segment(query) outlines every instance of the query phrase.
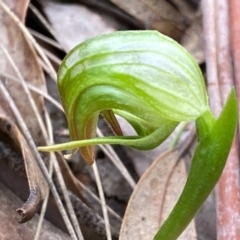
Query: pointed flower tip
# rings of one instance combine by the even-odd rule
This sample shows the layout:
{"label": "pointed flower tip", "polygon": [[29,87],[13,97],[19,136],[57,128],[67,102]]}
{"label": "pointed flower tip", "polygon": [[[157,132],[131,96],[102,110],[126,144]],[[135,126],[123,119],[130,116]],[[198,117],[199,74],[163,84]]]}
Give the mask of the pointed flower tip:
{"label": "pointed flower tip", "polygon": [[92,165],[94,163],[95,157],[95,150],[94,146],[89,146],[87,147],[79,148],[79,150],[81,154],[81,155],[86,162],[90,165]]}
{"label": "pointed flower tip", "polygon": [[109,125],[113,132],[118,136],[123,136],[123,133],[119,123],[113,111],[114,110],[103,110],[102,113],[106,121]]}

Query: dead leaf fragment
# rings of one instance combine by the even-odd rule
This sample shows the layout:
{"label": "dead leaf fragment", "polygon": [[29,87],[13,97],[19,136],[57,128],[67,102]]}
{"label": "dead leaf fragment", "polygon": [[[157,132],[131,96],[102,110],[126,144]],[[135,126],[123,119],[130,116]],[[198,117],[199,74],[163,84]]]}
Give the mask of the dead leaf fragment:
{"label": "dead leaf fragment", "polygon": [[115,31],[100,15],[91,11],[86,7],[79,4],[66,4],[54,2],[44,1],[40,1],[43,6],[43,10],[51,24],[56,33],[56,37],[63,47],[65,51],[69,51],[78,44],[92,37],[103,34],[108,33]]}
{"label": "dead leaf fragment", "polygon": [[[1,208],[0,215],[0,227],[1,225],[0,238],[2,240],[19,240],[34,239],[35,232],[37,227],[38,219],[37,215],[30,221],[23,225],[18,224],[17,220],[17,216],[10,213],[19,206],[23,202],[12,192],[4,185],[0,182],[0,204]],[[66,240],[70,240],[70,237],[68,235],[61,231],[45,220],[43,224],[43,228],[39,240],[59,240],[63,239]]]}
{"label": "dead leaf fragment", "polygon": [[4,0],[4,1],[9,7],[19,18],[23,23],[25,20],[27,9],[29,4],[29,0]]}
{"label": "dead leaf fragment", "polygon": [[140,0],[142,1],[134,0],[110,0],[115,4],[121,8],[126,12],[133,16],[144,24],[147,28],[151,29],[155,29],[166,35],[170,36],[176,40],[180,40],[183,33],[184,27],[183,23],[182,18],[179,12],[170,5],[167,1],[163,0]]}
{"label": "dead leaf fragment", "polygon": [[26,203],[22,207],[17,209],[20,216],[19,222],[23,223],[29,220],[34,216],[38,209],[41,201],[44,197],[48,188],[45,180],[38,166],[26,141],[17,127],[12,121],[1,112],[1,106],[0,108],[0,133],[4,133],[8,135],[12,140],[21,152],[24,160],[24,163],[29,185],[30,194],[28,199]]}
{"label": "dead leaf fragment", "polygon": [[[27,82],[41,90],[46,91],[45,81],[44,78],[43,71],[39,64],[37,59],[37,55],[33,48],[28,42],[25,37],[18,25],[6,11],[0,5],[0,19],[1,17],[0,26],[0,42],[9,54],[10,55],[22,76]],[[10,94],[22,115],[37,145],[44,144],[44,140],[37,122],[33,111],[31,107],[25,107],[28,102],[28,98],[21,85],[22,84],[6,79],[4,79],[5,86],[8,90]],[[0,50],[1,55],[0,62],[0,73],[4,73],[17,78],[19,77],[13,67],[2,51]],[[43,98],[36,93],[32,93],[32,96],[40,113],[44,112],[43,111]],[[7,115],[12,119],[14,119],[13,115],[11,111],[7,111]],[[3,103],[2,96],[0,96],[0,102]],[[5,104],[1,106],[5,109]]]}
{"label": "dead leaf fragment", "polygon": [[204,38],[202,26],[202,16],[199,12],[193,20],[192,18],[192,22],[190,26],[186,31],[183,36],[181,40],[181,44],[186,48],[199,64],[201,64],[205,61],[204,42]]}
{"label": "dead leaf fragment", "polygon": [[[10,58],[14,63],[24,79],[41,90],[46,90],[44,79],[43,72],[38,62],[36,53],[26,39],[18,25],[9,14],[8,10],[2,7],[2,3],[1,2],[0,11],[0,33],[0,40],[2,48],[0,62],[0,73],[7,74],[18,79],[19,76],[16,70],[4,51],[6,51]],[[24,164],[28,180],[30,194],[26,203],[16,211],[20,214],[20,218],[19,222],[25,222],[31,219],[38,209],[40,202],[45,196],[48,188],[47,184],[27,142],[18,128],[16,120],[8,103],[1,92],[0,97],[0,133],[5,134],[12,139],[18,150],[22,155],[24,160]],[[30,106],[28,98],[20,83],[15,82],[3,77],[0,78],[1,83],[5,86],[6,90],[11,96],[24,119],[34,139],[37,144],[45,142],[40,130],[40,128],[35,116],[34,112]],[[23,19],[26,13],[28,2],[22,0],[17,3],[13,1],[6,1],[12,9],[17,11],[17,15]],[[43,113],[43,98],[36,94],[32,94],[32,97],[40,113]]]}
{"label": "dead leaf fragment", "polygon": [[[120,233],[120,240],[134,239],[145,240],[152,240],[159,227],[169,214],[179,197],[186,181],[186,172],[184,162],[180,161],[176,166],[177,156],[177,151],[170,151],[163,154],[158,158],[154,162],[143,175],[134,190],[127,207]],[[181,240],[192,240],[197,239],[193,221],[179,238]]]}

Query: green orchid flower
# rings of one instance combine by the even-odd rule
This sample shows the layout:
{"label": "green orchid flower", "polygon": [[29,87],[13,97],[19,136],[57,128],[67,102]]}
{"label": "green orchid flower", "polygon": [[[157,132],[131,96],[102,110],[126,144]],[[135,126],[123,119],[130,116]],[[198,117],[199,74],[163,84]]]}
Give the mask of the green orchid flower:
{"label": "green orchid flower", "polygon": [[[79,149],[85,160],[91,165],[94,160],[94,144],[119,144],[126,145],[139,150],[148,150],[157,147],[168,137],[181,121],[196,121],[198,139],[199,143],[194,154],[191,167],[186,185],[180,198],[172,212],[158,232],[154,239],[169,240],[177,238],[192,219],[213,188],[220,176],[225,164],[230,150],[237,124],[237,103],[234,89],[230,94],[227,102],[219,118],[215,119],[209,106],[203,77],[200,68],[193,58],[183,47],[173,40],[155,31],[122,31],[94,38],[82,43],[69,52],[61,64],[58,74],[58,90],[67,118],[71,141],[67,143],[37,148],[42,151],[58,151],[70,149],[74,152]],[[100,112],[102,113],[117,136],[113,136],[101,138],[96,138],[96,128]],[[124,118],[132,125],[136,132],[136,136],[122,136],[122,131],[116,119],[115,114]]]}

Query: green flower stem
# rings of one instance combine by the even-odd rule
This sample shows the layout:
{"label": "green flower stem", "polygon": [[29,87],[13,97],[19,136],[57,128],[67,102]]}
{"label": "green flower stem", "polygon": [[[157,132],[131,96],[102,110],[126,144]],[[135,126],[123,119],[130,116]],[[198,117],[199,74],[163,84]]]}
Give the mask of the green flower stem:
{"label": "green flower stem", "polygon": [[229,96],[228,100],[219,118],[217,119],[212,128],[200,141],[195,151],[187,181],[183,191],[177,203],[169,216],[155,236],[153,240],[173,240],[177,239],[193,218],[216,184],[223,170],[229,153],[236,129],[237,123],[237,99],[234,91],[232,91]]}
{"label": "green flower stem", "polygon": [[39,152],[40,151],[61,151],[78,148],[91,145],[104,144],[117,144],[124,145],[135,148],[135,149],[144,150],[149,150],[159,146],[159,142],[161,142],[165,140],[171,133],[174,129],[178,123],[174,122],[169,122],[164,128],[160,128],[156,130],[152,133],[144,137],[138,136],[130,136],[120,137],[122,136],[114,137],[115,136],[110,137],[96,138],[84,140],[75,141],[71,141],[66,143],[58,144],[50,146],[38,147]]}
{"label": "green flower stem", "polygon": [[175,148],[181,136],[181,135],[186,127],[188,123],[189,122],[182,122],[180,125],[175,137],[171,143],[169,144],[169,148],[167,149],[171,150]]}
{"label": "green flower stem", "polygon": [[209,134],[213,127],[216,121],[216,120],[211,110],[209,108],[204,114],[199,117],[196,121],[197,130],[198,140],[201,140],[205,135]]}

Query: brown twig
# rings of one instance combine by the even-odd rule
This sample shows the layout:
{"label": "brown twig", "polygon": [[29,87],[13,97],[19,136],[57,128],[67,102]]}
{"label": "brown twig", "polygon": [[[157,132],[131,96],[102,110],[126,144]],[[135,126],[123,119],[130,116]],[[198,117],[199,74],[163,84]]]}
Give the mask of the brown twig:
{"label": "brown twig", "polygon": [[216,25],[215,20],[216,16],[215,1],[209,0],[203,0],[202,3],[203,22],[203,26],[205,41],[205,53],[207,73],[207,77],[208,93],[210,97],[209,99],[212,110],[215,116],[218,116],[221,111],[222,106],[221,105],[220,92],[218,79],[217,66],[217,52],[216,45],[217,47],[216,30]]}
{"label": "brown twig", "polygon": [[[214,113],[218,115],[222,106],[226,100],[229,93],[233,85],[232,65],[230,52],[229,39],[228,8],[228,0],[219,0],[215,1],[209,0],[204,0],[202,9],[203,11],[203,21],[205,33],[206,45],[206,58],[207,68],[208,88],[210,99],[210,103]],[[235,138],[224,170],[217,187],[217,232],[218,240],[235,239],[240,239],[240,231],[238,221],[240,214],[239,178],[239,159],[238,155],[239,149],[237,138]],[[234,66],[236,65],[236,61],[234,58]],[[237,9],[236,5],[233,9]],[[233,52],[234,55],[235,50]]]}
{"label": "brown twig", "polygon": [[[238,97],[238,104],[240,107],[240,46],[240,24],[239,26],[240,18],[240,1],[236,0],[228,0],[229,8],[229,17],[230,25],[229,23],[230,35],[230,44],[231,56],[233,61],[234,75],[234,80]],[[240,137],[240,117],[239,119],[239,125],[238,129],[239,131],[238,133]]]}
{"label": "brown twig", "polygon": [[[240,197],[239,193],[240,188],[239,183],[239,158],[238,154],[239,150],[238,142],[236,137],[234,141],[224,170],[217,187],[217,235],[219,240],[232,239],[240,239],[240,231],[239,227],[238,220],[240,216]],[[218,0],[216,5],[217,9],[217,36],[218,42],[217,46],[218,58],[218,71],[220,86],[221,98],[223,103],[226,101],[228,93],[229,93],[233,85],[232,63],[230,54],[229,37],[228,9],[228,0]]]}

